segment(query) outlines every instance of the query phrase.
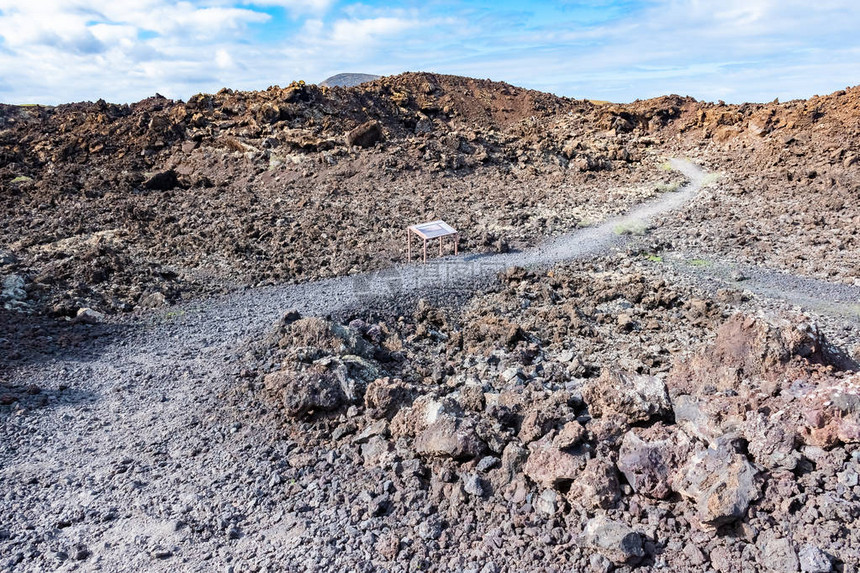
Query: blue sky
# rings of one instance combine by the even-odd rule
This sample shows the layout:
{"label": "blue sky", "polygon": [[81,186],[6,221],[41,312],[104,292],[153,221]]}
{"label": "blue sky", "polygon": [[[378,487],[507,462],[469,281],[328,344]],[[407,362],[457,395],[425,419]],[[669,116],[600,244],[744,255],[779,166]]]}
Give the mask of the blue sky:
{"label": "blue sky", "polygon": [[396,2],[327,0],[0,0],[0,101],[11,103],[56,103],[103,98],[115,102],[132,102],[156,93],[183,100],[198,92],[213,92],[225,86],[240,89],[262,89],[300,79],[314,83],[341,71],[385,75],[417,70],[489,78],[567,96],[623,102],[671,93],[730,102],[784,100],[828,93],[860,82],[860,3],[855,0],[616,0],[536,2],[435,0]]}

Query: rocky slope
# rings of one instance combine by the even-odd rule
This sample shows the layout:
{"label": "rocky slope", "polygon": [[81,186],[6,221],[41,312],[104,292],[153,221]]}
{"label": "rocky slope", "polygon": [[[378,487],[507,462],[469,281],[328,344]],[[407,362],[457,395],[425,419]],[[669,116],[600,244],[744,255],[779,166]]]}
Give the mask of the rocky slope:
{"label": "rocky slope", "polygon": [[[297,84],[258,92],[220,91],[181,102],[155,97],[126,107],[97,102],[55,108],[0,106],[0,422],[0,514],[0,568],[11,570],[272,570],[649,571],[853,571],[860,568],[860,423],[858,406],[860,347],[860,200],[858,87],[804,101],[734,106],[672,96],[624,105],[595,105],[482,80],[419,73],[383,78],[348,89]],[[404,225],[440,217],[462,230],[460,264],[493,264],[479,255],[521,249],[615,215],[680,188],[685,179],[665,159],[688,156],[714,173],[688,204],[644,225],[618,225],[619,238],[575,262],[553,264],[549,245],[522,260],[542,263],[455,285],[442,277],[406,297],[393,288],[376,298],[361,290],[405,258]],[[401,266],[389,272],[394,282],[412,276]],[[771,282],[745,280],[744,267]]]}
{"label": "rocky slope", "polygon": [[[464,230],[462,249],[473,252],[526,244],[621,211],[675,183],[676,179],[655,167],[662,161],[647,140],[599,132],[587,117],[594,106],[492,82],[409,73],[344,90],[297,84],[256,93],[223,92],[196,96],[184,103],[155,97],[130,106],[76,104],[49,109],[4,107],[0,116],[0,181],[3,186],[3,255],[9,272],[22,276],[33,307],[64,316],[88,305],[107,312],[157,304],[236,285],[305,280],[383,267],[403,259],[405,224],[439,217]],[[563,119],[563,131],[556,126],[559,114],[582,111],[582,119]]]}
{"label": "rocky slope", "polygon": [[176,103],[157,96],[130,106],[75,104],[53,108],[4,106],[0,111],[0,182],[3,204],[2,273],[23,279],[30,309],[68,316],[84,305],[108,312],[158,304],[238,285],[305,280],[388,266],[403,257],[402,230],[406,222],[442,217],[463,230],[463,248],[469,252],[532,244],[539,238],[593,222],[678,184],[658,168],[665,153],[695,156],[726,177],[719,190],[705,196],[670,232],[677,247],[705,251],[811,275],[852,283],[858,278],[857,88],[809,101],[728,107],[672,97],[619,106],[569,100],[487,81],[426,74],[406,74],[343,90],[297,84],[260,92],[221,92]]}
{"label": "rocky slope", "polygon": [[[260,400],[251,417],[265,411],[293,447],[286,463],[301,476],[371,474],[382,488],[366,484],[354,490],[320,483],[319,509],[330,508],[331,496],[345,495],[348,512],[320,520],[300,518],[314,541],[308,561],[328,562],[325,550],[342,528],[358,527],[372,533],[374,566],[399,570],[399,566],[499,571],[537,568],[609,571],[629,568],[733,571],[739,561],[753,571],[853,571],[860,563],[853,525],[860,519],[858,390],[857,361],[831,345],[807,316],[763,314],[736,292],[716,297],[667,284],[641,264],[615,271],[625,256],[539,273],[513,268],[503,274],[496,292],[475,297],[465,308],[451,312],[420,302],[411,316],[329,320],[289,313],[246,356],[248,383],[233,390],[235,405]],[[335,462],[322,460],[321,452],[334,452]]]}

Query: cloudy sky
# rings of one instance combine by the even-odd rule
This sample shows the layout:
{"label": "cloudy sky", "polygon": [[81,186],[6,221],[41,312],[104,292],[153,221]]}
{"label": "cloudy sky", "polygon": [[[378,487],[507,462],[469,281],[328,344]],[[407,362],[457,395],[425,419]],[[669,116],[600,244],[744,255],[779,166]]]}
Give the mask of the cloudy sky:
{"label": "cloudy sky", "polygon": [[133,102],[156,93],[183,100],[198,92],[214,92],[224,86],[240,89],[262,89],[300,79],[316,83],[338,72],[359,72],[386,75],[419,70],[494,79],[562,95],[622,102],[670,93],[733,102],[803,98],[860,83],[860,3],[855,0],[619,0],[532,2],[497,0],[462,2],[434,0],[392,2],[331,0],[0,0],[0,102],[49,104],[102,98],[116,102]]}

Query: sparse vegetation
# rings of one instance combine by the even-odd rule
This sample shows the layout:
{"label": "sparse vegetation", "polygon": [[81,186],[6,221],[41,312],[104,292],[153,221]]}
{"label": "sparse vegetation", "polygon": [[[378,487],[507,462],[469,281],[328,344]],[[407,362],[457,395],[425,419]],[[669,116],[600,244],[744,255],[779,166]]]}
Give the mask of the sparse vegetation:
{"label": "sparse vegetation", "polygon": [[707,186],[715,183],[722,178],[722,174],[718,173],[709,173],[702,179],[702,186]]}
{"label": "sparse vegetation", "polygon": [[618,235],[643,235],[647,232],[648,228],[644,223],[637,221],[625,222],[617,224],[613,229],[613,232]]}
{"label": "sparse vegetation", "polygon": [[674,182],[666,183],[658,183],[655,188],[656,191],[662,193],[670,192],[674,192],[678,190],[682,186],[682,182],[679,180]]}

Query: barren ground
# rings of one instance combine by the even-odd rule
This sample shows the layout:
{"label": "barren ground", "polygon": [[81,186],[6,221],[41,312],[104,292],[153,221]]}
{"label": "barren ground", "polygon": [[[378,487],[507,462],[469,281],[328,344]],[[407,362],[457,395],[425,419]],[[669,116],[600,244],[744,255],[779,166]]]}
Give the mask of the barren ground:
{"label": "barren ground", "polygon": [[[546,570],[853,571],[859,567],[860,303],[856,89],[802,102],[738,106],[705,104],[674,96],[623,106],[598,106],[468,78],[407,74],[348,89],[305,86],[199,96],[186,103],[153,99],[125,108],[100,102],[49,109],[3,108],[0,129],[3,214],[0,402],[0,567],[5,570],[498,571]],[[465,232],[460,256],[404,266],[400,221],[443,217]]]}

